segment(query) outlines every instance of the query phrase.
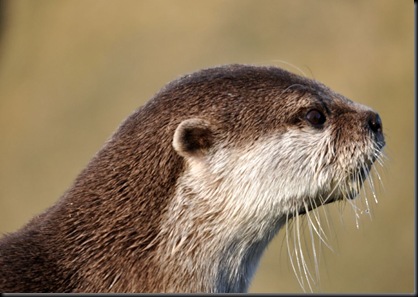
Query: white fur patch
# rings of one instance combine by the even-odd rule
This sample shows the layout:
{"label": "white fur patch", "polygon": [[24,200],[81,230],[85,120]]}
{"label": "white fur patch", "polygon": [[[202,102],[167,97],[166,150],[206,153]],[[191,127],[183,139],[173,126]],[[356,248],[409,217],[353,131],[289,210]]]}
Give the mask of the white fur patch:
{"label": "white fur patch", "polygon": [[188,168],[184,176],[179,179],[177,194],[170,207],[161,235],[166,241],[162,246],[159,254],[166,255],[161,261],[170,261],[170,270],[173,263],[177,263],[167,289],[175,291],[180,284],[183,275],[189,275],[189,282],[196,282],[196,291],[223,292],[241,292],[246,291],[263,252],[269,242],[285,222],[287,214],[294,213],[313,199],[329,195],[338,181],[335,176],[337,168],[329,163],[335,154],[331,141],[330,131],[305,131],[301,129],[292,129],[280,135],[271,135],[243,149],[219,148],[214,154],[197,159],[188,159]]}

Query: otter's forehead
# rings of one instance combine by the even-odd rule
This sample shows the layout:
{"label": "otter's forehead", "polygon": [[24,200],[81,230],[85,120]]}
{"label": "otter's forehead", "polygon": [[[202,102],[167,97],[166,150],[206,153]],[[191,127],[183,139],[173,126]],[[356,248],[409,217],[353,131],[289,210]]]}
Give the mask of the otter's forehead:
{"label": "otter's forehead", "polygon": [[[183,108],[186,114],[213,113],[223,116],[228,115],[243,116],[248,110],[254,115],[265,116],[269,113],[277,113],[272,116],[283,120],[301,108],[317,104],[330,108],[357,108],[353,102],[334,92],[324,85],[314,80],[306,78],[276,67],[260,67],[241,65],[231,65],[207,69],[185,76],[167,85],[160,95],[167,106],[173,104],[175,108]],[[278,115],[277,108],[282,110]],[[232,118],[236,121],[240,118]]]}
{"label": "otter's forehead", "polygon": [[239,65],[229,65],[201,70],[185,76],[168,84],[159,94],[164,103],[174,102],[178,108],[183,104],[189,107],[190,111],[201,111],[210,112],[211,108],[221,108],[227,106],[232,110],[238,111],[242,108],[256,107],[260,110],[264,105],[268,108],[275,106],[286,108],[296,108],[300,106],[309,105],[315,100],[321,104],[330,105],[332,104],[355,108],[356,104],[317,81],[297,75],[277,67],[270,67]]}

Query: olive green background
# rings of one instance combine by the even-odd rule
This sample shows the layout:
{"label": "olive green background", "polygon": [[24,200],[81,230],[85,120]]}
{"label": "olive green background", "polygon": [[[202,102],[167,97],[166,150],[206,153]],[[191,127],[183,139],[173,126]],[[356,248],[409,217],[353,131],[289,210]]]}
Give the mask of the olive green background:
{"label": "olive green background", "polygon": [[[26,0],[1,1],[0,62],[0,234],[17,230],[32,217],[54,203],[71,184],[75,177],[128,115],[147,100],[165,84],[181,75],[206,67],[229,63],[241,63],[278,66],[317,79],[349,98],[372,107],[380,113],[387,142],[385,167],[380,170],[384,187],[377,187],[378,204],[368,195],[373,210],[371,221],[368,215],[360,214],[360,227],[356,228],[354,213],[349,205],[334,204],[325,207],[332,222],[331,244],[334,252],[322,246],[319,266],[321,278],[315,292],[372,293],[389,292],[414,293],[415,234],[414,189],[414,2],[405,0],[305,1],[234,0],[188,1]],[[265,253],[249,292],[302,292],[291,268],[284,239],[285,231],[281,230]]]}

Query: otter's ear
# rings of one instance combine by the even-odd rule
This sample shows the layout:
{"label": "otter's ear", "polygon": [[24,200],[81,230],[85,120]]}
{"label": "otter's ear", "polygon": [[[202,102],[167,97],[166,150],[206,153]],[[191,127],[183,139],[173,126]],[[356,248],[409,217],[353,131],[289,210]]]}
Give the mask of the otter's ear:
{"label": "otter's ear", "polygon": [[213,143],[213,128],[209,122],[205,120],[196,118],[193,118],[182,121],[178,126],[175,131],[173,139],[173,146],[176,151],[180,155],[184,157],[197,157],[204,156]]}

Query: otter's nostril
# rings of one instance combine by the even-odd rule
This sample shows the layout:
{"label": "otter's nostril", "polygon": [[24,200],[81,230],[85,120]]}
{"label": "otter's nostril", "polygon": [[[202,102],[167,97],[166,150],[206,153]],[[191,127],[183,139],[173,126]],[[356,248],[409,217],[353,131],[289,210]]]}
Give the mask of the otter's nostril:
{"label": "otter's nostril", "polygon": [[371,130],[375,133],[382,133],[382,123],[380,117],[377,113],[371,113],[368,120],[368,124]]}

